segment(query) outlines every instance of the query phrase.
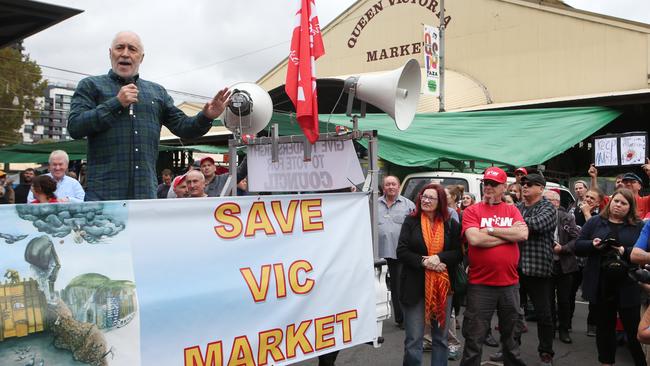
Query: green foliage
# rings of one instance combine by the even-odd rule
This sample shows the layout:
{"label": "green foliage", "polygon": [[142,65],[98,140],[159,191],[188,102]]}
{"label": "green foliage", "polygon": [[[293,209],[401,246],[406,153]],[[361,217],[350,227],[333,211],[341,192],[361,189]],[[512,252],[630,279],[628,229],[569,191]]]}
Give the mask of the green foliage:
{"label": "green foliage", "polygon": [[47,84],[42,78],[41,68],[25,54],[20,53],[19,48],[8,47],[0,49],[0,146],[13,144],[21,142],[22,138],[18,131],[22,125],[26,113],[38,117],[40,112],[36,110],[36,98],[42,96]]}

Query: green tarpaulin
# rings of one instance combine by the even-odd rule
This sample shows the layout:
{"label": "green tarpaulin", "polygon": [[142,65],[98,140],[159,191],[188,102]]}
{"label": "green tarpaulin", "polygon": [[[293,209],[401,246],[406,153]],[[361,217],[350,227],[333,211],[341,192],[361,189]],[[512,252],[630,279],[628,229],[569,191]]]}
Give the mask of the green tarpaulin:
{"label": "green tarpaulin", "polygon": [[[48,161],[49,155],[53,150],[62,150],[68,153],[70,160],[81,160],[86,158],[86,152],[87,140],[72,140],[70,141],[64,141],[56,143],[32,144],[18,144],[0,148],[0,162],[5,163],[44,163]],[[159,145],[159,152],[176,151],[191,151],[212,153],[224,151],[227,151],[227,147],[217,149],[216,147],[200,145],[189,147],[180,147],[163,145]],[[206,150],[201,149],[202,147]]]}
{"label": "green tarpaulin", "polygon": [[[477,168],[489,164],[513,166],[529,166],[539,164],[565,151],[606,125],[622,113],[613,109],[597,107],[567,108],[472,112],[454,112],[418,114],[409,128],[405,131],[398,130],[391,118],[384,114],[370,114],[360,120],[359,127],[363,130],[377,130],[379,138],[379,157],[394,164],[407,167],[422,167],[437,168],[440,163],[444,167],[460,167],[462,162],[477,161]],[[15,145],[0,149],[0,162],[46,162],[50,152],[56,149],[65,150],[73,160],[85,158],[86,140],[76,140],[50,144]],[[298,135],[302,133],[294,118],[286,114],[274,113],[271,123],[278,123],[280,135]],[[336,124],[351,127],[350,118],[344,115],[320,115],[320,133],[333,132]],[[211,153],[227,153],[227,146],[194,145],[182,147],[160,146],[160,151],[182,150]],[[365,145],[366,140],[360,142]]]}
{"label": "green tarpaulin", "polygon": [[226,154],[230,151],[227,145],[222,146],[202,145],[186,145],[185,148],[190,150],[193,151],[205,153],[216,154]]}
{"label": "green tarpaulin", "polygon": [[[379,157],[394,164],[409,167],[423,167],[436,168],[439,163],[447,163],[458,167],[458,162],[476,160],[478,167],[490,164],[513,166],[529,166],[539,164],[563,152],[592,134],[619,116],[621,112],[609,108],[593,107],[536,109],[476,112],[454,112],[418,114],[409,128],[405,131],[398,130],[391,118],[384,114],[371,114],[359,120],[359,129],[364,130],[377,130],[379,138]],[[350,118],[344,115],[320,115],[320,133],[333,132],[335,124],[351,127]],[[274,114],[272,121],[279,124],[280,135],[288,135],[301,133],[295,119],[287,115]],[[328,127],[326,122],[328,118],[332,120]]]}

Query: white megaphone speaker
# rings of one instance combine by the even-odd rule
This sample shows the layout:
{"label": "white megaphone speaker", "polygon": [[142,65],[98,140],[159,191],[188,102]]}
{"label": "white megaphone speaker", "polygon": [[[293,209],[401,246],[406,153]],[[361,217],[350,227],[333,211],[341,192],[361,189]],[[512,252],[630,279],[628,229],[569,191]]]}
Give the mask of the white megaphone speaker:
{"label": "white megaphone speaker", "polygon": [[273,111],[272,101],[270,95],[263,89],[255,83],[244,82],[235,84],[229,88],[231,92],[230,100],[221,118],[225,127],[229,130],[237,137],[244,135],[255,135],[264,129],[271,119]]}
{"label": "white megaphone speaker", "polygon": [[[356,76],[346,79],[344,89],[349,94],[347,115],[351,115],[352,100],[354,96],[363,102],[371,104],[379,108],[389,115],[396,123],[398,129],[405,130],[409,127],[414,118],[420,95],[421,85],[421,73],[418,61],[411,58],[404,66],[392,71],[367,75]],[[365,108],[362,102],[362,115]]]}

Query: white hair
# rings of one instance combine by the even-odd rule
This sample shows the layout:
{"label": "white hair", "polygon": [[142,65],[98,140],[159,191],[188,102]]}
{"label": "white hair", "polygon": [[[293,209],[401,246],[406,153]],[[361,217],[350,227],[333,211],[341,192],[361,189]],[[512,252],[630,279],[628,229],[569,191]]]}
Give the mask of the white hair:
{"label": "white hair", "polygon": [[551,190],[546,190],[543,195],[549,199],[561,200],[560,199],[560,194],[555,191]]}
{"label": "white hair", "polygon": [[121,31],[115,34],[111,43],[111,48],[114,46],[118,38],[123,35],[131,35],[135,37],[140,48],[143,54],[144,52],[144,47],[141,39],[139,35],[132,31],[127,31],[129,30],[125,31]]}
{"label": "white hair", "polygon": [[201,180],[204,181],[205,181],[205,177],[202,173],[201,171],[196,170],[192,170],[186,174],[189,177],[190,174],[197,175],[197,174],[199,175]]}
{"label": "white hair", "polygon": [[51,163],[54,158],[58,157],[62,157],[64,160],[67,166],[68,163],[69,165],[69,157],[67,153],[65,151],[61,150],[56,150],[52,151],[49,157],[48,162]]}

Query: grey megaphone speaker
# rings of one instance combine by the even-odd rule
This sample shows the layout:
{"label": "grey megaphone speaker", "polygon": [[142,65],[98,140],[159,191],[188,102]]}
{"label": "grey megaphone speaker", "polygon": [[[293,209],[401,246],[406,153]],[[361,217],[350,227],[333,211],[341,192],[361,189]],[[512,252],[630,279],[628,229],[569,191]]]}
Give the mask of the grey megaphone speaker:
{"label": "grey megaphone speaker", "polygon": [[355,97],[360,100],[373,105],[379,108],[389,115],[396,123],[398,129],[405,130],[409,127],[414,118],[420,95],[421,85],[421,73],[418,61],[414,59],[410,59],[405,65],[392,71],[367,75],[363,75],[349,78],[345,81],[345,89],[354,88]]}
{"label": "grey megaphone speaker", "polygon": [[235,84],[229,88],[231,92],[230,100],[222,116],[223,125],[236,136],[247,135],[254,135],[263,130],[267,125],[271,119],[273,111],[272,101],[270,95],[263,89],[255,83],[245,82]]}

